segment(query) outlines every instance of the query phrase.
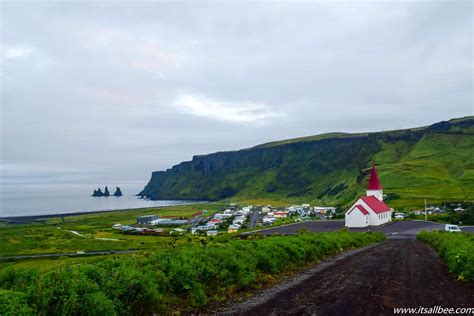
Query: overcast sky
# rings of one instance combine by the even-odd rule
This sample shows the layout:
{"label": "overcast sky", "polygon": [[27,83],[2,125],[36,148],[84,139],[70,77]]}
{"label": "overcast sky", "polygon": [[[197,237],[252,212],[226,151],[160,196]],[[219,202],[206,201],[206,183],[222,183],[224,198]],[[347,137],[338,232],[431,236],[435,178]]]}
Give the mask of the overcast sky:
{"label": "overcast sky", "polygon": [[1,6],[1,160],[2,182],[52,182],[89,183],[132,180],[147,181],[152,171],[166,169],[197,154],[239,149],[270,141],[335,131],[352,132],[385,130],[426,125],[439,121],[473,114],[473,10],[471,1],[363,2],[232,2],[109,2],[3,2]]}

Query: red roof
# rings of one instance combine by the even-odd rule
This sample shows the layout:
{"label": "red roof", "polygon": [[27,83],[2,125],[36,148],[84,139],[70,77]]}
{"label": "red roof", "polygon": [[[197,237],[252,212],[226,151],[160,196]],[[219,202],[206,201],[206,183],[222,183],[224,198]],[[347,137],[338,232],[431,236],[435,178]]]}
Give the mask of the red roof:
{"label": "red roof", "polygon": [[368,185],[367,190],[382,190],[382,187],[379,180],[375,166],[373,166],[371,172],[370,179]]}
{"label": "red roof", "polygon": [[351,212],[356,209],[357,209],[363,213],[364,215],[368,215],[369,213],[364,207],[360,205],[356,205],[352,211]]}
{"label": "red roof", "polygon": [[363,214],[368,215],[369,213],[363,206],[359,205],[357,205],[356,208],[360,210]]}
{"label": "red roof", "polygon": [[360,198],[377,214],[386,212],[390,211],[390,207],[383,202],[379,200],[374,196],[361,196]]}

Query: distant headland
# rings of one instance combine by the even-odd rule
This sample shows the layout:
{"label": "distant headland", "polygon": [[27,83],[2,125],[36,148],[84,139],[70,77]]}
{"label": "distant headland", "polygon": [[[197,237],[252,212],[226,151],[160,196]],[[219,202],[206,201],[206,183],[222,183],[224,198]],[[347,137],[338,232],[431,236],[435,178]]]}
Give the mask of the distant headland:
{"label": "distant headland", "polygon": [[[96,190],[94,190],[92,195],[90,196],[97,197],[106,197],[110,196],[110,193],[107,186],[105,186],[105,188],[103,192],[102,192],[101,188],[99,188]],[[114,192],[113,196],[119,197],[123,195],[121,190],[120,187],[116,187],[116,191]]]}

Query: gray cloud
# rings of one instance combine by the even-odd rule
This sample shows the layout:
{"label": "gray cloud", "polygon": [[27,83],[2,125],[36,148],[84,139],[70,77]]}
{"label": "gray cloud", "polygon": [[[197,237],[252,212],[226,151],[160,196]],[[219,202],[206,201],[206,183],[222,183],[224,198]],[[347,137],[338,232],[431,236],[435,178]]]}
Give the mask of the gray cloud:
{"label": "gray cloud", "polygon": [[63,2],[2,2],[1,115],[1,168],[4,181],[30,179],[50,181],[70,181],[145,180],[153,170],[164,169],[198,154],[237,149],[268,141],[334,131],[358,132],[383,130],[423,125],[449,118],[473,114],[472,47],[472,3],[468,1],[440,2],[374,2],[370,3],[320,2],[230,2],[177,2]]}

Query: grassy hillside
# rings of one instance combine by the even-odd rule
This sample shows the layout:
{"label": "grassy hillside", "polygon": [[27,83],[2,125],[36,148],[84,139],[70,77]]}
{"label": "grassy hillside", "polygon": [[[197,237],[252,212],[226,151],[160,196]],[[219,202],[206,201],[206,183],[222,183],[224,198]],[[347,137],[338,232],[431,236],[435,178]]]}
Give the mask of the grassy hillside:
{"label": "grassy hillside", "polygon": [[150,181],[140,194],[153,199],[256,199],[285,200],[291,202],[306,202],[336,205],[347,205],[365,190],[369,168],[374,162],[378,167],[381,181],[393,207],[422,207],[425,198],[431,203],[457,200],[474,201],[474,116],[437,123],[427,127],[375,133],[361,133],[355,134],[333,133],[274,142],[238,151],[217,153],[193,157],[192,161],[184,162],[165,171],[154,172]]}

